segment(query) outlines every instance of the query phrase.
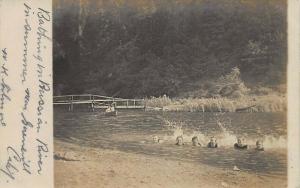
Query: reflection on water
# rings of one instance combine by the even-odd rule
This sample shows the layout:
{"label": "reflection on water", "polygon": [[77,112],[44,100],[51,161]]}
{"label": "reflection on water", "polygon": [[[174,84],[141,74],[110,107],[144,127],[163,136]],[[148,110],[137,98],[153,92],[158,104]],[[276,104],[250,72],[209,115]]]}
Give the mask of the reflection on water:
{"label": "reflection on water", "polygon": [[[194,162],[200,162],[222,168],[232,169],[234,165],[245,171],[249,171],[261,174],[282,177],[286,176],[287,161],[286,156],[286,118],[284,113],[207,113],[175,112],[154,112],[132,111],[121,111],[117,117],[106,117],[102,114],[98,112],[61,112],[55,111],[55,137],[65,141],[87,146],[111,149],[115,149],[127,152],[159,156],[174,160],[180,160]],[[210,137],[213,136],[217,137],[219,149],[211,149],[204,147],[192,147],[190,139],[194,136],[198,136],[201,144],[206,145]],[[244,137],[250,149],[243,151],[238,151],[233,149],[233,144],[239,136]],[[262,152],[258,152],[254,150],[256,139],[263,139],[266,151]],[[186,145],[182,146],[175,146],[175,137],[182,134]],[[153,143],[152,138],[155,134],[165,142],[159,144]]]}

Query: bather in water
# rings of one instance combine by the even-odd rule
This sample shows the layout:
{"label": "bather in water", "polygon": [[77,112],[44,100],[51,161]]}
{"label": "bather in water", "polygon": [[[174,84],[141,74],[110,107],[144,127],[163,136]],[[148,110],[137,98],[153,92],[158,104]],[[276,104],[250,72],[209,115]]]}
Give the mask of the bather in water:
{"label": "bather in water", "polygon": [[234,148],[237,149],[241,149],[241,150],[249,148],[248,147],[248,145],[243,143],[243,140],[240,138],[238,138],[237,141],[238,142],[234,144]]}
{"label": "bather in water", "polygon": [[176,139],[176,145],[180,146],[184,145],[183,138],[182,136],[178,136]]}
{"label": "bather in water", "polygon": [[255,150],[260,151],[264,151],[264,149],[263,142],[261,140],[257,140],[256,145],[256,146]]}
{"label": "bather in water", "polygon": [[192,139],[192,145],[195,146],[201,146],[201,144],[200,144],[197,136],[194,136]]}
{"label": "bather in water", "polygon": [[153,142],[156,143],[162,143],[164,141],[161,139],[157,136],[153,136]]}
{"label": "bather in water", "polygon": [[211,137],[210,141],[207,146],[209,148],[217,148],[218,147],[217,140],[213,137]]}

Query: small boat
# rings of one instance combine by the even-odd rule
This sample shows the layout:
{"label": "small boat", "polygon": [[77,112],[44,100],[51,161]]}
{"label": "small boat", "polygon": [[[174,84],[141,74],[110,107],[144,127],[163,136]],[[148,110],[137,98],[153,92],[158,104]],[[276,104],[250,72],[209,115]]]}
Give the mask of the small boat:
{"label": "small boat", "polygon": [[116,111],[105,112],[105,116],[117,116],[117,111],[115,110]]}
{"label": "small boat", "polygon": [[112,105],[111,103],[105,111],[105,116],[117,116],[116,106],[115,103],[112,103]]}

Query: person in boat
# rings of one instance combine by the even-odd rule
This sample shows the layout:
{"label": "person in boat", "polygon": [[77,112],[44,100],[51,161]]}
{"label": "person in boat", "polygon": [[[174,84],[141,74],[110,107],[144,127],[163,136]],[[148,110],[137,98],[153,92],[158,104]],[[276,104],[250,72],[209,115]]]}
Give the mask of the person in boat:
{"label": "person in boat", "polygon": [[104,111],[107,113],[112,112],[112,106],[110,104],[107,109]]}
{"label": "person in boat", "polygon": [[200,144],[197,136],[194,136],[192,139],[192,145],[195,146],[201,146],[201,144]]}
{"label": "person in boat", "polygon": [[213,137],[212,136],[207,146],[209,148],[217,148],[218,147],[217,140]]}
{"label": "person in boat", "polygon": [[243,140],[240,138],[238,138],[237,141],[238,142],[234,144],[234,148],[237,149],[247,149],[248,147],[248,145],[243,143]]}
{"label": "person in boat", "polygon": [[256,142],[256,146],[255,150],[260,151],[264,151],[264,149],[263,142],[261,140],[257,140]]}
{"label": "person in boat", "polygon": [[184,145],[183,138],[182,136],[178,136],[176,139],[176,145],[180,146]]}
{"label": "person in boat", "polygon": [[105,112],[115,112],[115,103],[113,103],[109,105]]}

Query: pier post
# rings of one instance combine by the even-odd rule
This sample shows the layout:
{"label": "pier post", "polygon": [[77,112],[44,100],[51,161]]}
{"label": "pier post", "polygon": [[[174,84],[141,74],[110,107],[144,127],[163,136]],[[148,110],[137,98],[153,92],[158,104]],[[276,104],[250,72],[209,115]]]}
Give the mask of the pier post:
{"label": "pier post", "polygon": [[69,111],[73,111],[73,96],[72,94],[71,99],[69,99],[70,103],[69,101]]}
{"label": "pier post", "polygon": [[69,97],[67,97],[68,101],[69,101],[68,110],[69,111],[71,111],[71,101]]}
{"label": "pier post", "polygon": [[74,99],[72,94],[71,99],[71,110],[73,111],[74,110],[74,106],[73,101]]}
{"label": "pier post", "polygon": [[94,113],[95,108],[94,110],[94,96],[92,96],[92,103],[91,104],[92,110]]}

